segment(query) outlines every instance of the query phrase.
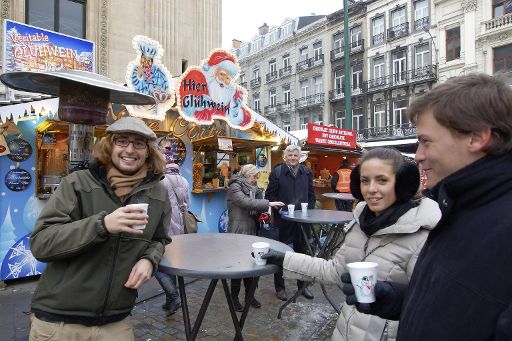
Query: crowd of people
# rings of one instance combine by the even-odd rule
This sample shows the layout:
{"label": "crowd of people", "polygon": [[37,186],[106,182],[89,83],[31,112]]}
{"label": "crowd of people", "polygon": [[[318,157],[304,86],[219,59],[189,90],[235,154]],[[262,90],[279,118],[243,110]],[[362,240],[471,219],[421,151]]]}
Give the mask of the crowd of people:
{"label": "crowd of people", "polygon": [[[325,259],[308,255],[305,238],[295,224],[280,218],[288,205],[315,207],[312,171],[299,162],[301,149],[292,144],[284,150],[284,162],[271,170],[268,186],[264,192],[256,184],[261,169],[249,163],[229,179],[227,198],[229,233],[259,235],[258,215],[271,209],[274,224],[279,227],[279,241],[294,249],[286,253],[271,249],[263,258],[282,269],[274,275],[276,298],[287,301],[285,278],[295,280],[305,299],[314,298],[306,283],[313,281],[341,285],[346,298],[332,336],[333,340],[470,340],[512,340],[512,294],[509,288],[508,271],[512,266],[512,213],[508,212],[512,204],[512,90],[501,77],[473,74],[450,79],[413,100],[408,106],[408,118],[416,126],[419,143],[414,162],[406,159],[394,148],[382,147],[365,151],[356,167],[349,172],[343,162],[332,187],[341,192],[346,191],[345,176],[350,175],[349,189],[358,204],[353,207],[353,220],[345,225],[346,239],[333,256]],[[30,240],[32,255],[47,265],[32,299],[32,321],[30,339],[74,340],[76,335],[133,341],[134,335],[129,319],[139,287],[154,275],[165,291],[164,312],[173,315],[180,307],[180,299],[176,286],[176,278],[158,271],[158,263],[172,236],[184,233],[183,213],[190,204],[188,184],[175,163],[167,164],[158,150],[155,133],[139,118],[123,117],[108,127],[104,138],[95,145],[90,169],[76,171],[65,177],[40,214]],[[374,303],[357,303],[347,263],[369,261],[379,264]],[[245,288],[244,303],[260,309],[261,303],[247,291],[256,278],[231,279],[231,297],[236,311],[244,311],[239,297],[242,281]],[[127,204],[150,203],[147,213]],[[426,190],[420,187],[420,168],[427,176]],[[146,224],[142,231],[131,227]]]}

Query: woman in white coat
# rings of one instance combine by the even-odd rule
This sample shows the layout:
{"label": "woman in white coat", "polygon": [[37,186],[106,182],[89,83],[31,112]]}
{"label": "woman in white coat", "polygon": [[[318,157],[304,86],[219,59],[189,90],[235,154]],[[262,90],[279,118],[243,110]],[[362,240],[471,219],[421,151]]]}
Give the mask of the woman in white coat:
{"label": "woman in white coat", "polygon": [[[361,200],[353,211],[354,219],[345,227],[348,231],[344,242],[332,259],[326,260],[292,252],[282,253],[272,250],[266,257],[271,263],[282,264],[285,277],[310,281],[314,279],[323,283],[341,284],[341,274],[349,271],[345,265],[352,262],[369,261],[378,263],[378,279],[408,284],[417,258],[430,230],[434,228],[441,216],[438,204],[430,199],[417,196],[420,181],[418,167],[414,163],[406,161],[397,149],[391,148],[376,148],[364,153],[359,166],[354,169],[351,175],[351,191],[354,197]],[[359,313],[354,306],[344,304],[331,339],[348,341],[371,340],[380,341],[396,339],[398,322],[384,320],[376,316]]]}

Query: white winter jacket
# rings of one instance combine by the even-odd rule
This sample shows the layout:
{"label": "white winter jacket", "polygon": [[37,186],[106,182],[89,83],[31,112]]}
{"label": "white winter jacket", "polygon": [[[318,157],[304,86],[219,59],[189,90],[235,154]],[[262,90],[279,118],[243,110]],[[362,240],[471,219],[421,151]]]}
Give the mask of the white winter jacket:
{"label": "white winter jacket", "polygon": [[[284,277],[293,279],[312,280],[313,278],[320,282],[325,283],[341,284],[341,274],[349,271],[346,267],[347,263],[362,261],[369,261],[378,263],[378,280],[383,280],[401,283],[408,283],[410,279],[419,253],[428,235],[429,231],[433,229],[441,217],[441,213],[436,202],[427,198],[423,198],[418,206],[411,209],[401,216],[395,224],[380,230],[369,237],[359,228],[359,217],[366,203],[361,201],[354,210],[354,220],[347,224],[348,231],[344,242],[332,259],[326,260],[292,252],[287,252],[284,261]],[[368,341],[395,340],[398,326],[398,321],[387,321],[375,316],[359,313],[354,306],[343,304],[332,338],[336,341]]]}

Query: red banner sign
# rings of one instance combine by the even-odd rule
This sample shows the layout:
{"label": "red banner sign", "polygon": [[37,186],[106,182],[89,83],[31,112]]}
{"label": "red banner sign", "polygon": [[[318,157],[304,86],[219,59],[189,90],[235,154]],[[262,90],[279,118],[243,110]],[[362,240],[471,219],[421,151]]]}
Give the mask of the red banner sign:
{"label": "red banner sign", "polygon": [[356,148],[356,131],[334,127],[331,127],[308,123],[308,143],[313,144],[324,145],[334,147],[354,149]]}

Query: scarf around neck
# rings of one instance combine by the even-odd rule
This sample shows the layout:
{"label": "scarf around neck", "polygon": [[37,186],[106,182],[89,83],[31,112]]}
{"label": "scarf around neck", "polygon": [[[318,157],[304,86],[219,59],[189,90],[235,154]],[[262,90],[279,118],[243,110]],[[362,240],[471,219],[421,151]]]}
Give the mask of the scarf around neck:
{"label": "scarf around neck", "polygon": [[147,174],[147,166],[145,163],[135,174],[131,175],[126,175],[122,173],[114,166],[110,165],[107,170],[107,178],[119,199],[124,202],[128,194],[139,184],[140,184]]}
{"label": "scarf around neck", "polygon": [[413,207],[417,206],[417,203],[410,201],[405,202],[397,202],[385,210],[381,215],[377,216],[369,208],[367,204],[359,217],[359,224],[362,231],[369,236],[373,235],[377,231],[392,225],[396,223],[400,217]]}

